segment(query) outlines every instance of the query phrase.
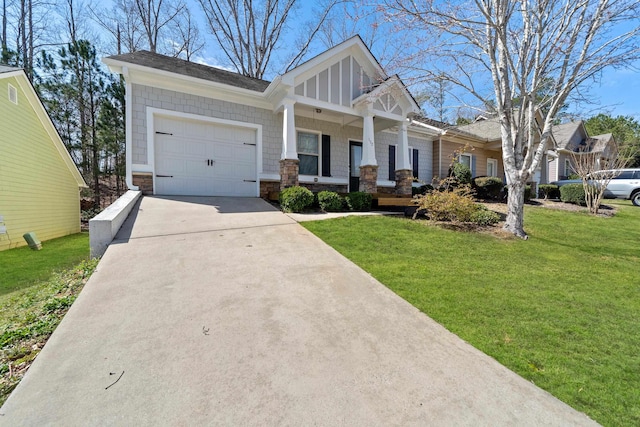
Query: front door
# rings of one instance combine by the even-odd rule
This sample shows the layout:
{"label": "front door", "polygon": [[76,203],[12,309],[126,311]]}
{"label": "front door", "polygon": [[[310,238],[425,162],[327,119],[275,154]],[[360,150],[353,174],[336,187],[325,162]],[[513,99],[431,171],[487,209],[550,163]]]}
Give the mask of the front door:
{"label": "front door", "polygon": [[360,166],[362,159],[362,143],[358,142],[350,141],[349,169],[350,173],[349,186],[349,192],[355,192],[359,191],[360,175]]}

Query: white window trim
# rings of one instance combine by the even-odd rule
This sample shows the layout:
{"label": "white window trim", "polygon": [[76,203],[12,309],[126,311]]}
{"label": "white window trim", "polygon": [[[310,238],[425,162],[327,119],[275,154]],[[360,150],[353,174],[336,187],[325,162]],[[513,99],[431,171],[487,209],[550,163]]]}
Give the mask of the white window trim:
{"label": "white window trim", "polygon": [[493,164],[494,170],[494,175],[489,175],[497,177],[498,175],[498,160],[493,158],[488,158],[487,161],[487,176],[488,174],[489,164]]}
{"label": "white window trim", "polygon": [[13,104],[18,105],[18,92],[16,88],[17,87],[15,87],[9,83],[8,86],[8,98]]}
{"label": "white window trim", "polygon": [[464,156],[469,158],[469,167],[471,170],[472,166],[472,155],[468,153],[460,153],[458,157],[458,162],[461,163],[463,162],[460,162],[460,158]]}
{"label": "white window trim", "polygon": [[[310,175],[304,174],[305,176],[310,177],[318,177],[322,175],[322,132],[314,130],[300,128],[296,128],[296,148],[298,156],[300,156],[300,154],[310,156],[317,156],[318,160],[317,170],[319,174],[315,175]],[[317,155],[314,153],[307,153],[299,151],[297,145],[299,132],[300,133],[314,134],[318,136],[318,151]]]}

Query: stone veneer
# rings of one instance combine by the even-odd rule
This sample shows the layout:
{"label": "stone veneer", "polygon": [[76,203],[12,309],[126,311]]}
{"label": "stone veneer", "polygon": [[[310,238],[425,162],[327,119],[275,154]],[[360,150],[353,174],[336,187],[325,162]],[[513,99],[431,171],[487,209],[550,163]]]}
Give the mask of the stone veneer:
{"label": "stone veneer", "polygon": [[140,191],[142,191],[142,195],[153,195],[153,177],[152,173],[145,173],[139,172],[141,173],[133,173],[132,177],[133,185],[138,187]]}
{"label": "stone veneer", "polygon": [[367,165],[360,167],[360,186],[359,191],[373,194],[377,192],[377,186],[378,166]]}
{"label": "stone veneer", "polygon": [[299,159],[281,159],[280,162],[280,174],[281,178],[280,183],[280,190],[299,185]]}
{"label": "stone veneer", "polygon": [[396,180],[395,193],[399,195],[411,195],[412,193],[413,171],[409,169],[404,169],[400,170],[396,170],[395,173]]}
{"label": "stone veneer", "polygon": [[280,182],[278,181],[269,181],[261,180],[260,183],[260,197],[264,199],[269,200],[269,194],[273,192],[279,192],[280,190]]}

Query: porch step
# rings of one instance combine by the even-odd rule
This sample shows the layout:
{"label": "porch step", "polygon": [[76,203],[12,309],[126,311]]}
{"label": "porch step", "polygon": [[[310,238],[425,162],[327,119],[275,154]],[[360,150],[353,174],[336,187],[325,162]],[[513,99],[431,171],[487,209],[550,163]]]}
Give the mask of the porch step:
{"label": "porch step", "polygon": [[381,197],[377,199],[378,207],[387,206],[400,206],[404,207],[409,206],[413,206],[416,204],[414,199],[407,197]]}

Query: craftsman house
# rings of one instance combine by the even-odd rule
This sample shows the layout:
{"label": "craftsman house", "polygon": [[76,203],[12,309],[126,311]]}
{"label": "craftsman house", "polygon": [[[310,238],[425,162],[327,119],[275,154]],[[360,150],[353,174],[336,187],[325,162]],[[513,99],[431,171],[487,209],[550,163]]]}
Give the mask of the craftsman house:
{"label": "craftsman house", "polygon": [[147,194],[174,195],[266,196],[273,191],[299,184],[316,191],[327,189],[341,192],[356,191],[409,194],[417,181],[430,182],[434,174],[434,142],[443,131],[437,127],[411,120],[419,111],[419,107],[399,77],[387,75],[360,38],[356,36],[330,49],[270,82],[246,77],[232,72],[144,51],[107,57],[103,59],[112,71],[123,75],[126,83],[126,146],[127,182],[130,188],[138,188]]}

